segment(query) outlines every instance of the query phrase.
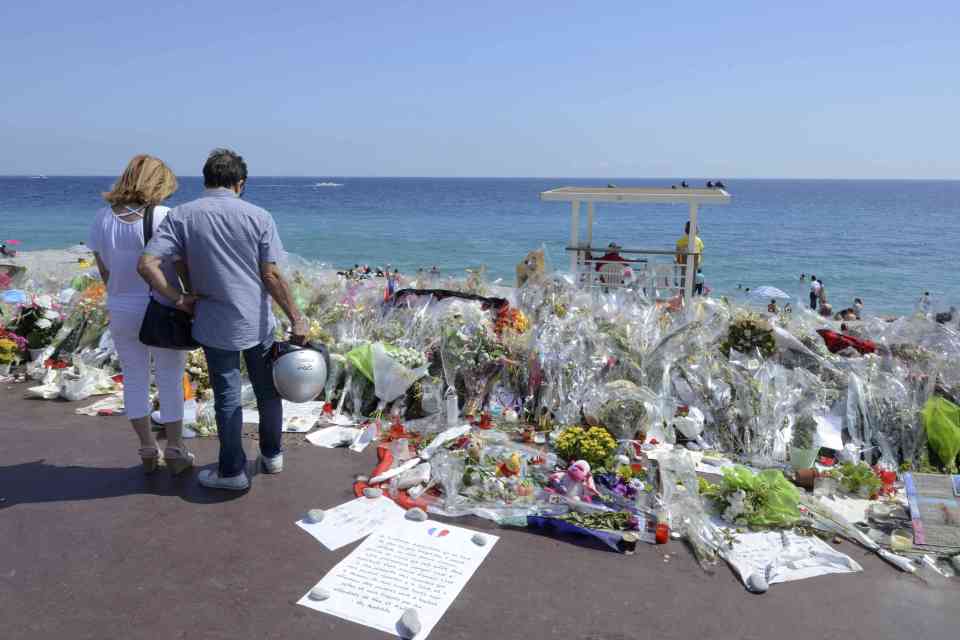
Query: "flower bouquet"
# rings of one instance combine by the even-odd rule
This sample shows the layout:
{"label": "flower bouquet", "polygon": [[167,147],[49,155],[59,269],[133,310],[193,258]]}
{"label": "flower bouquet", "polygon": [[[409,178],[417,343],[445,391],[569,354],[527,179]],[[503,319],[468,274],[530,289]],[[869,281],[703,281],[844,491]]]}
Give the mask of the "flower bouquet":
{"label": "flower bouquet", "polygon": [[42,350],[51,344],[61,327],[62,323],[61,315],[54,309],[51,296],[39,296],[31,305],[22,307],[15,323],[15,333],[26,337],[28,347],[31,351]]}
{"label": "flower bouquet", "polygon": [[566,461],[585,460],[594,469],[598,470],[606,466],[608,459],[617,449],[617,443],[606,429],[602,427],[592,427],[586,430],[581,427],[571,427],[562,431],[557,437],[554,443],[554,447],[558,455]]}
{"label": "flower bouquet", "polygon": [[702,486],[702,494],[714,500],[723,510],[722,516],[725,521],[737,525],[763,528],[767,527],[790,528],[800,521],[799,503],[800,495],[799,490],[784,477],[781,471],[774,469],[767,469],[755,474],[744,466],[736,465],[724,470],[721,482],[716,485]]}
{"label": "flower bouquet", "polygon": [[727,337],[721,344],[720,349],[727,356],[731,350],[745,354],[753,354],[756,349],[765,358],[771,356],[776,350],[776,344],[772,327],[767,320],[752,312],[742,312],[737,315],[729,325]]}
{"label": "flower bouquet", "polygon": [[457,317],[444,324],[442,331],[441,356],[445,378],[449,389],[454,389],[458,375],[462,376],[467,396],[464,414],[470,416],[476,416],[482,411],[484,398],[489,390],[490,385],[503,368],[505,353],[488,324],[483,322],[464,323]]}
{"label": "flower bouquet", "polygon": [[16,341],[6,337],[0,337],[0,375],[8,375],[11,367],[17,356],[18,350]]}

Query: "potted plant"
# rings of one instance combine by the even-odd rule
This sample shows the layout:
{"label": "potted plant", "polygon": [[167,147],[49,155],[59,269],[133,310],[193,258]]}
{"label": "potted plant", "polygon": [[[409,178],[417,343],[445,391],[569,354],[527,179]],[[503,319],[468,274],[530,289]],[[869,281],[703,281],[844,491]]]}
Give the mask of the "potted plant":
{"label": "potted plant", "polygon": [[806,413],[798,417],[793,427],[793,435],[791,445],[790,461],[794,470],[808,469],[813,466],[818,449],[814,443],[817,425],[813,417]]}

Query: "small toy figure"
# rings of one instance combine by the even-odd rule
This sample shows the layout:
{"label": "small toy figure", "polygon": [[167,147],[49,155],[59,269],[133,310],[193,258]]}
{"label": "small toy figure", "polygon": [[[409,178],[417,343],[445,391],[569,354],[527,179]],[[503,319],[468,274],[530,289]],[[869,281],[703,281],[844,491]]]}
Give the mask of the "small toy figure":
{"label": "small toy figure", "polygon": [[513,477],[519,475],[521,468],[521,457],[519,453],[515,451],[505,460],[497,465],[497,476]]}
{"label": "small toy figure", "polygon": [[594,497],[599,495],[593,480],[589,463],[584,460],[578,460],[570,465],[565,472],[557,472],[551,476],[550,484],[553,489],[568,498],[587,502],[591,502]]}

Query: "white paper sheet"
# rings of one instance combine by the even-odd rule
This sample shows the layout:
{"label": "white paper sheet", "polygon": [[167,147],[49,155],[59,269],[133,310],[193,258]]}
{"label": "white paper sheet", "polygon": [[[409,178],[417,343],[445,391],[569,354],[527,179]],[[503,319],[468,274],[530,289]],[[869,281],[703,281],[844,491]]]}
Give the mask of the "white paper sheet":
{"label": "white paper sheet", "polygon": [[840,451],[843,449],[842,432],[842,418],[833,414],[813,416],[817,426],[818,446]]}
{"label": "white paper sheet", "polygon": [[304,594],[298,604],[395,635],[399,635],[398,622],[406,608],[416,608],[423,629],[413,638],[424,640],[499,539],[495,536],[482,533],[487,541],[486,546],[478,546],[471,541],[474,531],[430,521],[418,522],[403,520],[397,525],[382,528],[371,535],[333,569],[317,584],[331,595],[326,601],[314,601]]}
{"label": "white paper sheet", "polygon": [[316,539],[329,550],[334,550],[367,536],[375,530],[385,525],[393,525],[404,520],[405,511],[389,498],[382,496],[378,498],[361,497],[326,511],[323,520],[315,524],[302,519],[295,523]]}
{"label": "white paper sheet", "polygon": [[365,427],[358,429],[358,434],[349,448],[351,451],[358,452],[364,451],[369,444],[374,440],[377,430],[377,425],[372,422]]}
{"label": "white paper sheet", "polygon": [[[282,431],[286,432],[303,433],[310,431],[317,423],[323,412],[323,402],[317,402],[295,403],[284,400],[282,401],[283,415]],[[243,408],[243,424],[259,424],[259,414],[257,408]]]}
{"label": "white paper sheet", "polygon": [[797,580],[835,573],[849,573],[862,571],[862,567],[850,557],[816,537],[806,537],[790,532],[767,531],[739,533],[735,534],[737,540],[732,549],[723,550],[722,555],[738,574],[745,585],[751,574],[759,572],[765,576],[769,584]]}
{"label": "white paper sheet", "polygon": [[359,432],[359,429],[347,427],[336,427],[323,428],[306,435],[306,440],[317,446],[329,448],[337,448],[352,443],[355,439]]}

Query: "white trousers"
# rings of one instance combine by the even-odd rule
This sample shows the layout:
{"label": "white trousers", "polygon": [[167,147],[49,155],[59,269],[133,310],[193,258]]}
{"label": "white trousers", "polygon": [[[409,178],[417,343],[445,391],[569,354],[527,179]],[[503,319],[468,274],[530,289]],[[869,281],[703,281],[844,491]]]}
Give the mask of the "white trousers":
{"label": "white trousers", "polygon": [[182,351],[147,347],[138,340],[144,312],[110,311],[110,330],[120,362],[124,379],[123,387],[125,410],[128,417],[132,420],[150,415],[152,411],[150,396],[151,354],[155,368],[155,378],[159,396],[161,420],[166,423],[183,419],[184,398],[183,379],[186,357],[186,352]]}

